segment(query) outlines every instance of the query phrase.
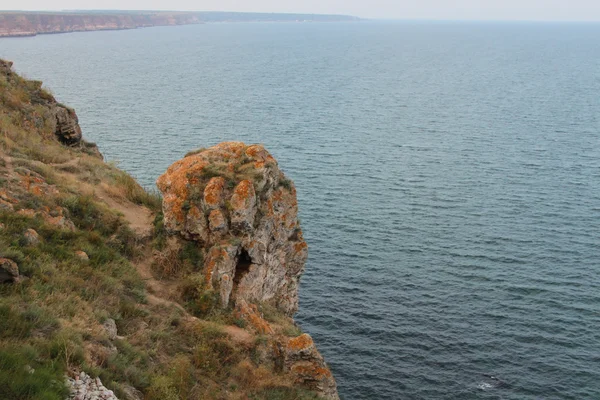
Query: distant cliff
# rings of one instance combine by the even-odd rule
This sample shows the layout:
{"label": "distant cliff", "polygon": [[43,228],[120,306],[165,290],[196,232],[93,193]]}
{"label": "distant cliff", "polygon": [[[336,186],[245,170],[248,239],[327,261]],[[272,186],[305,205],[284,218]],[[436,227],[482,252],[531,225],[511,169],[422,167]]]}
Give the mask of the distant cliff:
{"label": "distant cliff", "polygon": [[38,34],[61,33],[104,30],[119,30],[145,27],[196,24],[206,22],[300,22],[311,21],[316,22],[357,21],[355,17],[336,15],[297,14],[246,13],[224,12],[149,12],[91,12],[87,13],[79,12],[8,12],[0,13],[0,37],[34,36]]}

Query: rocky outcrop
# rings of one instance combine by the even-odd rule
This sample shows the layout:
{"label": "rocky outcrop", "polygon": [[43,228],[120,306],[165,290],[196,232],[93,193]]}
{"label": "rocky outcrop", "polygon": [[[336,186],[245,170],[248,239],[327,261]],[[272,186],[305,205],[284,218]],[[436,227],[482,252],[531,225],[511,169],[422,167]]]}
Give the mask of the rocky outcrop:
{"label": "rocky outcrop", "polygon": [[55,117],[56,122],[55,135],[63,144],[70,145],[75,145],[81,142],[82,136],[82,132],[78,122],[78,118],[74,110],[58,104],[52,106],[52,111]]}
{"label": "rocky outcrop", "polygon": [[336,383],[322,356],[318,351],[311,337],[307,334],[303,334],[297,337],[289,339],[281,348],[281,352],[283,359],[283,364],[296,378],[296,383],[303,385],[319,393],[324,397],[328,399],[338,399]]}
{"label": "rocky outcrop", "polygon": [[260,145],[246,145],[240,142],[226,142],[190,155],[175,163],[158,179],[157,184],[163,195],[163,206],[165,226],[171,232],[189,240],[193,240],[206,249],[204,268],[207,285],[218,291],[222,305],[226,307],[241,299],[250,302],[269,302],[288,315],[292,315],[298,308],[298,281],[302,273],[307,255],[307,245],[304,241],[297,217],[296,187],[285,176],[272,156]]}
{"label": "rocky outcrop", "polygon": [[84,372],[82,372],[74,378],[67,378],[67,384],[71,391],[70,400],[119,400],[110,389],[106,389],[99,378],[92,378]]}
{"label": "rocky outcrop", "polygon": [[234,316],[245,323],[249,330],[269,338],[271,351],[267,351],[272,362],[280,366],[280,370],[294,377],[295,383],[318,393],[326,399],[338,399],[335,380],[309,335],[291,339],[278,333],[263,317],[257,304],[269,303],[288,316],[294,315],[298,306],[298,282],[307,257],[307,245],[304,240],[297,216],[296,190],[292,182],[286,178],[273,157],[260,145],[246,145],[240,142],[226,142],[210,148],[197,151],[176,162],[158,179],[157,184],[163,196],[164,227],[172,234],[197,243],[199,248],[205,249],[203,272],[206,287],[216,290],[222,307],[235,306]]}
{"label": "rocky outcrop", "polygon": [[[67,146],[79,148],[86,153],[102,159],[102,155],[95,144],[87,142],[82,138],[82,132],[76,112],[72,109],[60,103],[49,93],[42,89],[42,82],[38,81],[29,81],[28,88],[28,95],[30,104],[21,104],[20,106],[24,108],[32,106],[43,106],[42,111],[39,109],[32,111],[31,115],[35,115],[35,119],[24,123],[39,127],[47,127],[55,136],[58,141]],[[0,74],[6,76],[8,80],[16,80],[21,79],[12,70],[12,62],[0,59]]]}

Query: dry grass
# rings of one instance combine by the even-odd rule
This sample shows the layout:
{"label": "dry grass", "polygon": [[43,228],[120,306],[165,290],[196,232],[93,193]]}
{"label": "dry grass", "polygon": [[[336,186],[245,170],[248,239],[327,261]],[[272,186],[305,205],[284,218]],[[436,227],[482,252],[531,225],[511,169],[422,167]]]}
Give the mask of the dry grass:
{"label": "dry grass", "polygon": [[[160,195],[146,191],[129,175],[80,149],[68,148],[57,142],[40,99],[51,99],[52,95],[40,89],[40,83],[0,75],[0,174],[12,169],[25,168],[41,176],[58,190],[57,194],[36,196],[23,188],[17,180],[0,177],[0,185],[17,199],[16,209],[63,209],[65,216],[75,224],[75,231],[51,225],[40,216],[26,217],[7,210],[0,210],[0,257],[8,257],[16,262],[24,279],[20,283],[0,285],[0,398],[64,400],[63,376],[69,370],[82,370],[101,379],[120,398],[124,398],[123,385],[135,386],[149,400],[204,399],[310,399],[291,387],[292,378],[281,374],[260,355],[270,352],[273,344],[267,340],[240,342],[229,336],[225,328],[235,322],[231,311],[218,308],[218,294],[206,288],[202,270],[204,250],[195,243],[182,242],[178,247],[170,247],[162,224]],[[140,254],[151,254],[150,246],[138,238],[121,215],[98,197],[100,191],[125,204],[133,203],[151,209],[157,216],[152,241],[160,251],[155,256],[154,273],[170,290],[180,287],[181,305],[146,292],[146,283],[138,271]],[[294,325],[274,310],[265,308],[266,312],[284,334],[296,334]],[[101,324],[109,318],[115,320],[120,338],[111,341]],[[22,237],[27,229],[36,229],[41,239],[38,244],[25,246]],[[76,255],[77,250],[86,252],[90,260],[84,261]],[[216,167],[206,174],[228,174]],[[28,374],[25,365],[35,368],[36,374]],[[240,164],[240,171],[251,173],[251,169]]]}

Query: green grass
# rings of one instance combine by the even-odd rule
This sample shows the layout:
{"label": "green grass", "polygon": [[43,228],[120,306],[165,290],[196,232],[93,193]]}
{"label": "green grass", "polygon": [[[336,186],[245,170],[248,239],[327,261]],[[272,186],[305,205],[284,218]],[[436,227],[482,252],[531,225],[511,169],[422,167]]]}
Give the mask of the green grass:
{"label": "green grass", "polygon": [[0,345],[0,398],[15,400],[64,400],[69,393],[64,382],[64,369],[60,363],[52,361],[41,361],[35,349],[29,346],[16,348],[5,345]]}
{"label": "green grass", "polygon": [[[16,210],[33,209],[39,214],[33,218],[0,209],[0,256],[17,262],[22,279],[16,283],[0,285],[0,399],[29,400],[64,400],[67,396],[64,379],[67,371],[83,371],[102,380],[103,384],[123,399],[125,385],[134,386],[148,400],[205,399],[317,399],[305,392],[279,387],[279,383],[293,380],[263,358],[273,345],[272,338],[263,336],[245,343],[237,342],[227,334],[226,325],[245,326],[245,321],[235,319],[232,310],[220,308],[218,292],[208,288],[202,271],[205,250],[196,243],[181,241],[179,246],[170,246],[161,211],[162,200],[158,194],[146,191],[126,173],[92,155],[91,145],[65,148],[55,138],[53,114],[45,104],[54,97],[42,89],[40,82],[29,82],[15,75],[0,75],[0,174],[4,175],[10,167],[25,173],[26,169],[42,176],[48,184],[55,185],[59,193],[40,196],[27,192],[18,180],[0,178],[0,186],[17,199]],[[125,199],[150,209],[156,215],[151,245],[137,237],[120,215],[90,194],[99,190],[120,202]],[[135,266],[153,247],[173,262],[166,268],[176,273],[163,274],[169,294],[146,293],[146,286]],[[234,174],[222,164],[207,168],[203,177],[224,176],[228,189],[233,189],[240,179],[259,180],[249,158],[245,157],[235,167]],[[76,227],[75,232],[49,224],[39,212],[44,206],[50,214],[62,206],[65,215]],[[295,335],[300,332],[290,321],[264,305],[265,315],[280,323],[284,334]],[[101,325],[109,318],[115,320],[119,337],[111,341]],[[32,228],[41,236],[39,244],[25,245],[23,233]],[[86,262],[76,255],[82,250],[90,257]],[[191,193],[200,200],[203,192]]]}

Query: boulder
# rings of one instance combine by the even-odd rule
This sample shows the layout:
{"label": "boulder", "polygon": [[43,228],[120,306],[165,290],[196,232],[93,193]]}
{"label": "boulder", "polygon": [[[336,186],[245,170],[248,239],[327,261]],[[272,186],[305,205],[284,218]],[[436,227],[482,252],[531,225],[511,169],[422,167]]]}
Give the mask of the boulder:
{"label": "boulder", "polygon": [[40,238],[38,232],[33,229],[28,229],[24,234],[24,239],[27,245],[33,246],[37,245],[40,241]]}
{"label": "boulder", "polygon": [[83,262],[89,262],[89,258],[88,254],[83,251],[76,251],[75,254],[76,257],[78,258]]}
{"label": "boulder", "polygon": [[5,282],[11,283],[17,281],[19,277],[19,270],[17,264],[13,261],[9,259],[5,258],[0,258],[0,283],[7,283]]}
{"label": "boulder", "polygon": [[79,144],[82,138],[82,132],[78,122],[78,118],[74,110],[57,103],[51,109],[55,119],[55,129],[54,131],[56,136],[61,143],[71,146]]}
{"label": "boulder", "polygon": [[107,335],[110,340],[114,340],[117,339],[118,333],[118,332],[115,320],[109,318],[103,323],[103,327]]}

